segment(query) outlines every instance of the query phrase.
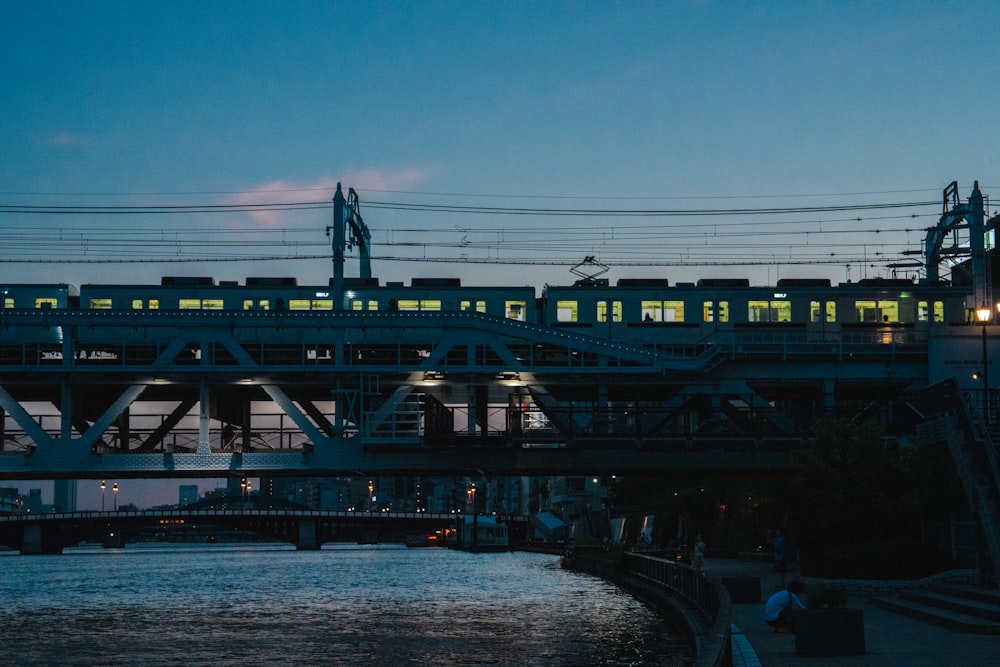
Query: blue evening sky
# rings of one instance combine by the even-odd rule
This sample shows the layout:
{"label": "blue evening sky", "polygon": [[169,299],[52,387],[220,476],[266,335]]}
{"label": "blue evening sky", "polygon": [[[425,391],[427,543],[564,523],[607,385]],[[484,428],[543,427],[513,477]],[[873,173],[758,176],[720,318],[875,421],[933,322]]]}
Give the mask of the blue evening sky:
{"label": "blue evening sky", "polygon": [[[329,202],[338,181],[357,190],[373,237],[374,273],[384,281],[421,276],[459,276],[465,284],[566,284],[572,264],[592,255],[611,268],[605,277],[660,276],[675,282],[729,274],[771,285],[778,277],[825,276],[837,281],[886,274],[885,263],[922,246],[923,229],[937,222],[942,189],[955,179],[965,199],[977,178],[986,194],[1000,200],[1000,151],[997,146],[1000,64],[993,47],[994,2],[711,1],[603,2],[587,1],[371,2],[0,0],[0,207],[221,206],[252,203]],[[267,212],[78,214],[0,212],[0,282],[158,282],[161,275],[202,275],[241,280],[249,275],[297,276],[301,284],[325,284],[331,272],[325,228],[333,219],[325,208]],[[902,209],[727,215],[635,216],[588,211],[779,208],[935,201]],[[380,203],[498,208],[493,212],[408,211],[376,206]],[[583,211],[561,215],[515,215],[511,208]],[[96,485],[89,486],[81,505],[98,503]],[[123,493],[122,502],[151,502]]]}
{"label": "blue evening sky", "polygon": [[[1000,198],[996,134],[1000,62],[988,47],[995,6],[987,2],[637,2],[212,2],[27,2],[0,0],[0,204],[11,206],[167,206],[330,201],[337,180],[357,190],[373,237],[374,273],[385,281],[421,276],[460,276],[466,284],[565,284],[572,264],[592,255],[612,268],[606,276],[657,275],[676,281],[735,274],[765,285],[780,277],[821,274],[837,281],[887,273],[884,265],[905,249],[921,249],[923,230],[940,216],[941,189],[957,179],[964,199],[977,178],[986,194]],[[325,283],[331,272],[325,237],[332,213],[328,208],[293,211],[92,215],[0,212],[0,281],[158,282],[160,275],[210,275],[226,280],[255,275],[293,275],[303,284]],[[719,216],[512,215],[507,212],[417,212],[376,207],[381,203],[579,211],[778,208],[938,201],[915,208]],[[222,257],[267,260],[217,262]]]}

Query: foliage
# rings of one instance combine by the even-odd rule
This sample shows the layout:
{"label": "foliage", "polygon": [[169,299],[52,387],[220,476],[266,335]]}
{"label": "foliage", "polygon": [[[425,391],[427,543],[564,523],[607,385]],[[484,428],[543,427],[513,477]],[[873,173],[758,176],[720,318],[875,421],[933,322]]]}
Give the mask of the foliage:
{"label": "foliage", "polygon": [[827,607],[831,608],[844,607],[846,604],[846,595],[841,589],[833,587],[824,587],[807,593],[807,608],[814,608]]}
{"label": "foliage", "polygon": [[[793,534],[797,537],[805,568],[814,576],[871,576],[871,568],[877,566],[869,545],[890,542],[919,542],[919,507],[915,485],[901,450],[886,448],[881,431],[875,424],[857,424],[845,418],[823,422],[817,426],[815,444],[803,461],[804,466],[794,483],[793,518]],[[837,553],[854,575],[838,575],[828,570],[836,562],[830,557]]]}

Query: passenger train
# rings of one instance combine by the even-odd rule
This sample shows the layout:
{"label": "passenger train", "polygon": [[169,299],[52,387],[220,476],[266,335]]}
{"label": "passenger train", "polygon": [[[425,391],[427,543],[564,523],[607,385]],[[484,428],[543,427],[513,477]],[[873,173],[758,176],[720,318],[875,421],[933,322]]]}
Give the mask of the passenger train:
{"label": "passenger train", "polygon": [[463,286],[458,278],[413,278],[408,286],[401,282],[380,283],[377,278],[344,278],[343,302],[336,309],[332,286],[300,286],[294,278],[247,278],[244,284],[203,277],[163,277],[160,285],[84,284],[78,290],[69,284],[1,284],[3,309],[67,309],[133,310],[312,311],[425,312],[470,311],[622,342],[656,346],[674,342],[688,344],[722,332],[742,332],[773,335],[802,332],[811,336],[859,332],[893,333],[894,341],[922,337],[936,327],[966,324],[975,319],[967,304],[973,287],[920,283],[902,279],[866,279],[834,285],[827,279],[781,279],[773,286],[752,286],[747,279],[703,279],[693,283],[670,284],[665,278],[621,279],[613,285],[603,279],[591,279],[564,286],[545,286],[539,298],[534,287]]}

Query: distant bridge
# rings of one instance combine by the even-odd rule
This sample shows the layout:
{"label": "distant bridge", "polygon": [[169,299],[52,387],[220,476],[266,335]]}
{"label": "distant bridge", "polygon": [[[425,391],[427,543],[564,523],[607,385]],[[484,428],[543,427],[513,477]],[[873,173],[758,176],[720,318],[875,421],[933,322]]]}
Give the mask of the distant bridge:
{"label": "distant bridge", "polygon": [[[301,550],[319,549],[324,543],[335,541],[376,541],[381,537],[399,538],[407,534],[422,534],[454,526],[462,514],[438,513],[370,512],[242,508],[230,509],[185,509],[126,511],[97,511],[0,515],[0,545],[19,550],[23,554],[61,553],[64,548],[87,542],[122,548],[131,537],[142,531],[154,540],[158,530],[166,535],[193,528],[216,527],[221,536],[226,531],[249,531],[274,541],[291,543]],[[514,537],[526,535],[528,517],[518,515],[502,517]]]}

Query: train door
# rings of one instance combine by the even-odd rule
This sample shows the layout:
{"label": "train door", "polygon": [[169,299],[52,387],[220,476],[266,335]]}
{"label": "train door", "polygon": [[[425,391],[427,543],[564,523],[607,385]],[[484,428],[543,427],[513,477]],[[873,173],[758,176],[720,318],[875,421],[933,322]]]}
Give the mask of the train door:
{"label": "train door", "polygon": [[596,309],[595,318],[596,324],[594,334],[602,337],[606,337],[610,340],[625,340],[627,332],[626,325],[623,321],[623,304],[621,300],[600,299],[595,302]]}

